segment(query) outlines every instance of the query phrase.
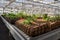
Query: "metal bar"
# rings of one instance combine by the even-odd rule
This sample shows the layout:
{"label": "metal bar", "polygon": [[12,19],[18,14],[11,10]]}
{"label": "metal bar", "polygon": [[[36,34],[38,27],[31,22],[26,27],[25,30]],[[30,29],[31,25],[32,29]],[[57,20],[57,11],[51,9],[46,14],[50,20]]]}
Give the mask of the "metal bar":
{"label": "metal bar", "polygon": [[13,3],[15,0],[11,0],[9,4],[4,7],[6,7]]}
{"label": "metal bar", "polygon": [[8,28],[15,39],[16,40],[21,40],[19,39],[24,40],[26,40],[15,30],[11,24],[9,24],[2,16],[0,17],[4,20],[3,21],[7,27]]}

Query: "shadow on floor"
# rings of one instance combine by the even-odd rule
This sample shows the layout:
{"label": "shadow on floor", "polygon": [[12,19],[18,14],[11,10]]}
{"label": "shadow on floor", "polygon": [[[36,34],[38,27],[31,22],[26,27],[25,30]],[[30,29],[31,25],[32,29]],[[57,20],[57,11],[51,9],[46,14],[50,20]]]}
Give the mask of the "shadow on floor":
{"label": "shadow on floor", "polygon": [[9,35],[9,31],[7,27],[5,25],[1,18],[0,19],[0,40],[13,40]]}

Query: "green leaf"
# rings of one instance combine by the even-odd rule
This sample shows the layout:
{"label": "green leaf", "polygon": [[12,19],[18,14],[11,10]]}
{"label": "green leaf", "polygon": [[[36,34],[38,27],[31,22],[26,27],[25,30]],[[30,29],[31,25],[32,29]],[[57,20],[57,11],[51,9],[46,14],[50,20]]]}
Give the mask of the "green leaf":
{"label": "green leaf", "polygon": [[43,14],[43,19],[46,19],[48,16],[48,14]]}

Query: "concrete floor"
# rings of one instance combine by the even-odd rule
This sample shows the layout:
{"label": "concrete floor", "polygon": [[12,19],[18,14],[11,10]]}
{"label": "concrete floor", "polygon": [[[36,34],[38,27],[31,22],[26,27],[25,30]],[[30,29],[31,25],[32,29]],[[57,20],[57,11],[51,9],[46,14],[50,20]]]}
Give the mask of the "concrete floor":
{"label": "concrete floor", "polygon": [[8,29],[3,22],[1,18],[0,19],[0,40],[14,40],[10,37],[12,36],[9,36],[9,30]]}

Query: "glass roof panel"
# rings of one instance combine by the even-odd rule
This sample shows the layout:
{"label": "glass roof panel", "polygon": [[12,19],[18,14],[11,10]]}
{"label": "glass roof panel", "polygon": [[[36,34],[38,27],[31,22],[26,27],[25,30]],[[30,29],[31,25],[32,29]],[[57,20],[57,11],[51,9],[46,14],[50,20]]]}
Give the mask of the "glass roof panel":
{"label": "glass roof panel", "polygon": [[[47,4],[41,3],[41,2],[35,2],[35,1],[27,1],[27,0],[15,0],[14,2],[10,3],[11,1],[10,0],[0,0],[0,7],[5,7],[7,4],[8,6],[6,8],[9,8],[9,10],[12,8],[12,9],[17,9],[19,10],[22,9],[23,6],[25,6],[27,10],[28,8],[32,7],[33,8],[35,6],[35,7],[37,6],[39,7]],[[49,6],[48,4],[46,7],[49,6],[50,7],[51,5]],[[5,9],[5,10],[8,10],[8,9]],[[53,8],[54,6],[52,6]],[[10,3],[10,4],[9,4]],[[9,5],[8,4],[9,4]],[[45,6],[44,7],[45,7]]]}
{"label": "glass roof panel", "polygon": [[10,1],[0,0],[0,7],[5,7],[5,4],[6,6],[9,2]]}
{"label": "glass roof panel", "polygon": [[6,7],[12,8],[16,8],[16,9],[21,7],[22,5],[22,3],[17,3],[13,2],[13,3]]}

